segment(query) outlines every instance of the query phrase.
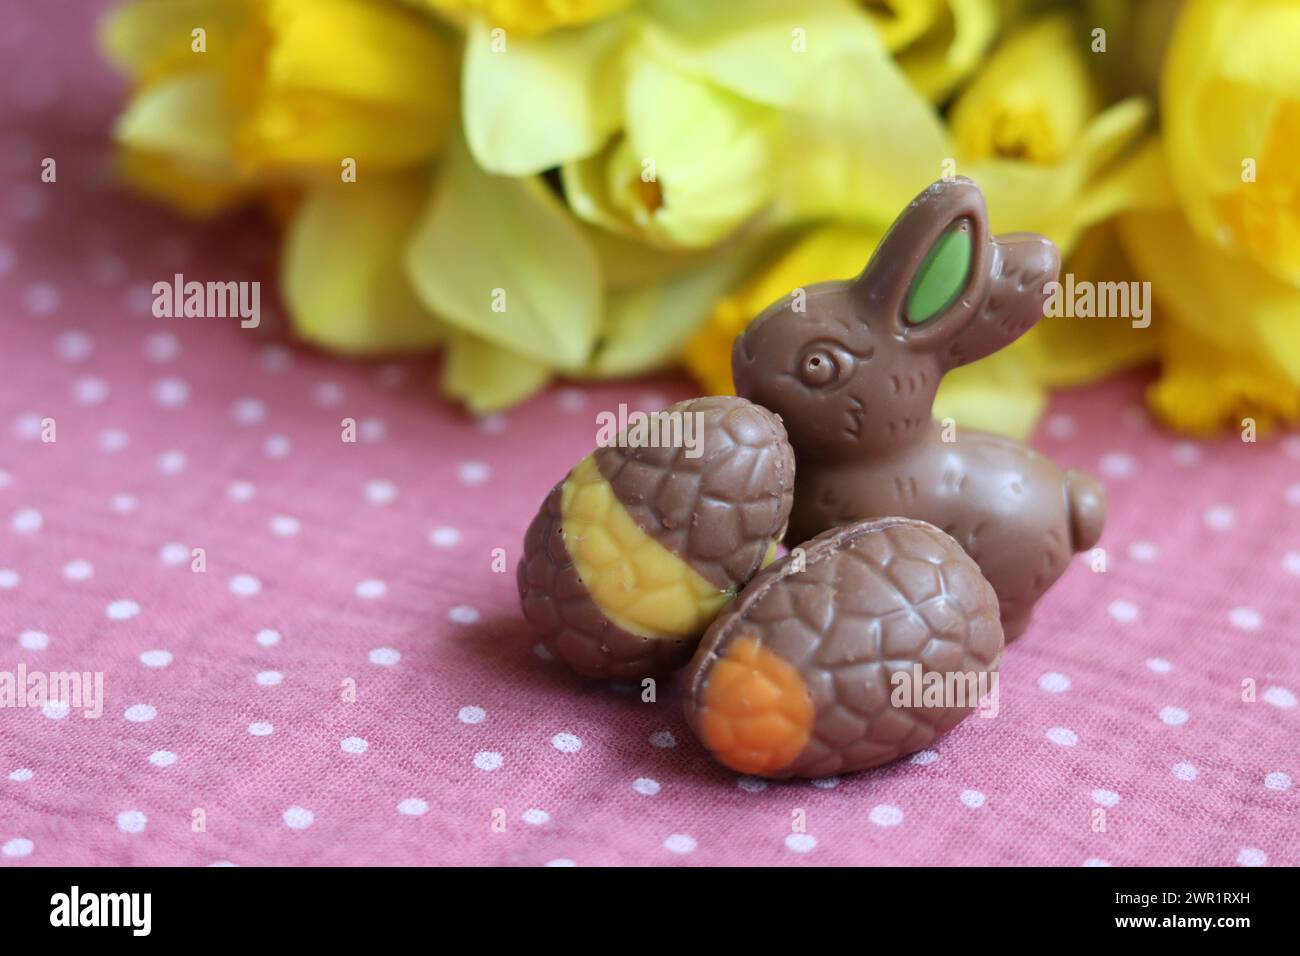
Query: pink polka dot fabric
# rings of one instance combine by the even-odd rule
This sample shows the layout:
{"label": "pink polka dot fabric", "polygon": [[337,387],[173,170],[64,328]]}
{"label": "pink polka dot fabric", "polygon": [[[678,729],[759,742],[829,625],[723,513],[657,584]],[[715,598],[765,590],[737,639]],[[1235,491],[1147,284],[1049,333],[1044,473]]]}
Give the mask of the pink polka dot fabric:
{"label": "pink polka dot fabric", "polygon": [[[524,529],[549,487],[594,444],[597,410],[657,406],[692,393],[679,378],[552,390],[508,414],[473,421],[435,397],[432,363],[349,364],[299,348],[269,318],[255,331],[221,319],[153,319],[150,285],[171,275],[273,282],[275,245],[250,220],[196,228],[119,192],[107,182],[105,132],[118,95],[93,54],[84,4],[4,4],[0,233],[0,671],[103,673],[103,717],[88,720],[72,707],[0,708],[0,865],[216,864],[802,864],[1295,865],[1300,862],[1300,440],[1187,442],[1157,431],[1140,410],[1140,381],[1131,378],[1057,397],[1035,443],[1062,462],[1096,470],[1112,496],[1103,560],[1078,560],[1004,658],[999,716],[971,719],[912,759],[847,778],[772,785],[716,766],[689,735],[671,681],[647,704],[635,688],[576,679],[542,650],[518,614],[513,574]],[[40,160],[58,159],[58,183],[39,182]],[[52,10],[77,29],[41,30]],[[344,418],[355,422],[356,442],[341,441]]]}

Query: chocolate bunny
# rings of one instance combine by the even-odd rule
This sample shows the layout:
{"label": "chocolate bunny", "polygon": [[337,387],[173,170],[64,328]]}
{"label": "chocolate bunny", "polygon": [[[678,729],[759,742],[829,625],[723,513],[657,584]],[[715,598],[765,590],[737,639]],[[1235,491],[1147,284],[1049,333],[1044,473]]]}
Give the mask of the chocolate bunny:
{"label": "chocolate bunny", "polygon": [[998,595],[1003,628],[1008,642],[1026,630],[1036,601],[1063,572],[1073,553],[1090,549],[1100,537],[1105,513],[1104,493],[1096,478],[1078,470],[1065,471],[1044,456],[1012,440],[963,428],[949,435],[930,413],[942,374],[1002,349],[1042,318],[1046,284],[1058,277],[1061,256],[1049,239],[1033,234],[989,235],[984,199],[973,182],[959,178],[931,184],[898,218],[859,277],[813,285],[770,306],[735,341],[732,360],[737,393],[781,415],[796,453],[796,488],[787,541],[800,543],[834,526],[869,518],[900,516],[928,521],[956,539],[975,561]]}

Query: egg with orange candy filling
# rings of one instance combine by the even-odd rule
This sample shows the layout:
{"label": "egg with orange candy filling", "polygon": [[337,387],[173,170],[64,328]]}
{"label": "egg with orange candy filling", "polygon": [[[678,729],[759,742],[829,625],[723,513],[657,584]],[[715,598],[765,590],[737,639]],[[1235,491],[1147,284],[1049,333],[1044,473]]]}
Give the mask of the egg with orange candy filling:
{"label": "egg with orange candy filling", "polygon": [[719,610],[774,556],[791,512],[795,459],[779,417],[741,398],[719,395],[682,402],[634,423],[579,462],[549,494],[527,532],[517,578],[522,610],[548,650],[583,676],[632,681],[682,667]]}
{"label": "egg with orange candy filling", "polygon": [[936,527],[913,519],[883,518],[838,527],[817,536],[759,574],[722,612],[707,632],[687,670],[686,717],[696,735],[717,760],[737,772],[772,778],[820,777],[866,769],[923,749],[976,708],[996,704],[996,673],[1004,643],[997,595],[959,544]]}

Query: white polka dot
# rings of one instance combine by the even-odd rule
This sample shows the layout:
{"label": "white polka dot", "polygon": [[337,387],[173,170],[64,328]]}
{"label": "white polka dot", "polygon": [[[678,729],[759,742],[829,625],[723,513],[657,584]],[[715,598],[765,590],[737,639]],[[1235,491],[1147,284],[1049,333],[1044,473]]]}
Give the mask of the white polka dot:
{"label": "white polka dot", "polygon": [[344,390],[336,382],[320,382],[313,388],[313,397],[317,403],[326,406],[336,406],[344,400]]}
{"label": "white polka dot", "polygon": [[1047,739],[1053,743],[1061,746],[1070,747],[1075,746],[1078,742],[1078,738],[1077,734],[1068,728],[1062,727],[1052,727],[1046,733]]}
{"label": "white polka dot", "polygon": [[751,776],[742,776],[736,780],[738,788],[747,793],[759,793],[767,789],[768,785],[767,781],[757,777]]}
{"label": "white polka dot", "polygon": [[397,806],[398,813],[408,816],[420,816],[428,812],[429,806],[427,802],[420,798],[412,797],[402,800]]}
{"label": "white polka dot", "polygon": [[387,388],[398,388],[407,381],[408,373],[406,367],[393,363],[388,363],[378,369],[375,376],[377,382]]}
{"label": "white polka dot", "polygon": [[163,668],[169,666],[173,659],[173,656],[171,652],[164,650],[150,650],[144,652],[139,655],[140,662],[145,666],[151,668]]}
{"label": "white polka dot", "polygon": [[661,786],[657,781],[651,778],[641,777],[633,781],[632,788],[636,793],[646,796],[655,796],[660,792]]}
{"label": "white polka dot", "polygon": [[1283,555],[1282,566],[1284,571],[1289,574],[1295,576],[1300,576],[1300,551],[1288,551]]}
{"label": "white polka dot", "polygon": [[1187,781],[1194,781],[1198,775],[1197,767],[1184,761],[1171,766],[1171,772],[1174,777],[1180,780]]}
{"label": "white polka dot", "polygon": [[546,867],[563,868],[575,867],[577,866],[576,862],[571,859],[565,858],[557,858],[551,860],[544,864]]}
{"label": "white polka dot", "polygon": [[1160,710],[1159,715],[1160,721],[1168,726],[1180,726],[1188,721],[1189,715],[1186,711],[1180,708],[1172,706],[1166,706]]}
{"label": "white polka dot", "polygon": [[245,397],[236,400],[231,406],[230,415],[234,422],[241,425],[256,425],[265,420],[267,412],[265,403],[257,398]]}
{"label": "white polka dot", "polygon": [[1283,439],[1282,446],[1285,454],[1294,459],[1300,459],[1300,436],[1291,435]]}
{"label": "white polka dot", "polygon": [[804,833],[790,833],[785,838],[785,846],[793,852],[801,854],[811,852],[817,846],[817,840],[813,835]]}
{"label": "white polka dot", "polygon": [[230,868],[237,867],[237,864],[230,861],[223,860],[219,860],[208,864],[208,867],[213,868]]}
{"label": "white polka dot", "polygon": [[530,808],[521,814],[522,821],[529,825],[536,826],[544,825],[550,821],[550,814],[543,810],[535,808]]}
{"label": "white polka dot", "polygon": [[30,781],[34,776],[34,771],[29,768],[19,768],[12,771],[8,774],[8,779],[13,782],[21,783]]}
{"label": "white polka dot", "polygon": [[1099,462],[1099,470],[1105,475],[1112,478],[1130,477],[1136,470],[1137,464],[1132,455],[1124,452],[1113,451],[1103,455]]}
{"label": "white polka dot", "polygon": [[260,350],[258,358],[259,363],[264,370],[274,372],[282,371],[292,366],[293,362],[293,354],[289,349],[281,345],[270,344],[265,346]]}
{"label": "white polka dot", "polygon": [[551,739],[551,744],[558,750],[564,753],[575,753],[580,750],[583,744],[582,740],[578,737],[570,733],[562,732],[554,735]]}
{"label": "white polka dot", "polygon": [[673,834],[666,838],[663,844],[664,848],[673,853],[682,855],[691,853],[697,848],[697,841],[688,835],[682,834]]}
{"label": "white polka dot", "polygon": [[1237,856],[1236,861],[1239,865],[1247,867],[1257,867],[1267,865],[1268,859],[1267,854],[1262,850],[1252,847],[1245,847],[1240,850]]}
{"label": "white polka dot", "polygon": [[280,434],[268,436],[263,443],[263,454],[269,459],[281,459],[289,455],[292,449],[292,442],[287,436]]}
{"label": "white polka dot", "polygon": [[12,482],[12,478],[9,472],[3,469],[0,469],[0,489],[7,488]]}
{"label": "white polka dot", "polygon": [[1071,681],[1068,676],[1057,672],[1046,672],[1038,678],[1038,687],[1042,690],[1049,693],[1062,693],[1069,690],[1071,686]]}
{"label": "white polka dot", "polygon": [[283,682],[283,675],[277,671],[262,671],[256,675],[255,680],[258,685],[266,687],[277,686]]}
{"label": "white polka dot", "polygon": [[555,660],[554,655],[541,643],[537,643],[533,645],[533,652],[536,657],[543,661],[551,662]]}
{"label": "white polka dot", "polygon": [[1284,492],[1284,499],[1288,505],[1300,507],[1300,482],[1289,485]]}
{"label": "white polka dot", "polygon": [[261,647],[271,647],[280,643],[281,639],[281,634],[277,631],[273,629],[263,629],[258,631],[255,636],[255,640]]}
{"label": "white polka dot", "polygon": [[61,297],[58,289],[51,284],[42,282],[29,285],[24,291],[22,300],[24,308],[31,313],[38,315],[47,315],[56,311],[60,305]]}
{"label": "white polka dot", "polygon": [[180,408],[189,402],[190,392],[188,384],[182,379],[170,377],[156,381],[152,387],[152,395],[154,403],[164,408]]}
{"label": "white polka dot", "polygon": [[508,422],[506,417],[499,413],[495,413],[480,418],[478,421],[478,427],[483,434],[494,435],[499,434],[505,431]]}
{"label": "white polka dot", "polygon": [[33,841],[23,838],[13,838],[4,843],[0,848],[0,855],[11,858],[17,858],[29,856],[34,851],[34,845]]}
{"label": "white polka dot", "polygon": [[70,708],[68,704],[62,701],[52,701],[46,703],[42,708],[42,713],[47,719],[56,720],[61,720],[66,718],[70,712]]}
{"label": "white polka dot", "polygon": [[1111,867],[1112,864],[1105,860],[1100,858],[1093,857],[1085,860],[1083,864],[1084,867],[1097,868],[1106,868]]}
{"label": "white polka dot", "polygon": [[384,421],[376,418],[364,418],[358,424],[358,436],[362,442],[371,443],[383,440],[387,435],[387,427]]}
{"label": "white polka dot", "polygon": [[1115,600],[1108,606],[1108,613],[1114,620],[1120,623],[1132,623],[1140,617],[1140,608],[1135,604],[1126,600]]}
{"label": "white polka dot", "polygon": [[55,351],[57,356],[64,361],[73,362],[84,361],[93,351],[94,345],[91,337],[83,331],[77,330],[70,330],[60,334],[55,341]]}
{"label": "white polka dot", "polygon": [[110,506],[115,513],[122,514],[126,514],[134,511],[138,506],[138,501],[135,496],[127,494],[115,494],[110,501]]}
{"label": "white polka dot", "polygon": [[38,532],[43,525],[43,517],[40,511],[33,508],[21,508],[13,514],[10,524],[11,530],[16,534],[26,535]]}
{"label": "white polka dot", "polygon": [[27,630],[20,633],[18,640],[21,647],[30,651],[38,651],[45,650],[48,646],[50,640],[48,634],[44,632],[33,630]]}
{"label": "white polka dot", "polygon": [[1256,631],[1262,626],[1262,615],[1256,610],[1249,607],[1242,606],[1231,609],[1228,616],[1229,622],[1232,626],[1244,631]]}
{"label": "white polka dot", "polygon": [[579,411],[586,406],[587,400],[585,393],[578,388],[567,387],[557,391],[557,402],[563,411],[572,413]]}
{"label": "white polka dot", "polygon": [[0,589],[7,590],[11,590],[17,587],[21,580],[21,577],[17,571],[7,568],[0,568]]}
{"label": "white polka dot", "polygon": [[167,475],[177,475],[184,471],[187,464],[187,457],[183,452],[176,450],[168,450],[159,455],[157,462],[157,467],[160,472]]}
{"label": "white polka dot", "polygon": [[430,534],[430,541],[435,547],[444,548],[451,548],[459,544],[462,538],[461,534],[456,528],[448,526],[441,526],[434,529]]}
{"label": "white polka dot", "polygon": [[101,286],[111,286],[120,283],[126,275],[126,265],[120,257],[106,253],[93,256],[89,264],[88,271],[92,280]]}
{"label": "white polka dot", "polygon": [[74,380],[72,387],[72,398],[75,403],[87,406],[98,406],[108,399],[110,389],[108,383],[101,378],[93,376],[85,376]]}
{"label": "white polka dot", "polygon": [[473,759],[474,766],[481,770],[490,772],[499,769],[503,763],[503,757],[499,752],[489,751],[481,751],[476,753]]}
{"label": "white polka dot", "polygon": [[356,596],[363,599],[372,600],[381,598],[385,596],[387,592],[387,587],[385,583],[377,579],[366,579],[357,583],[354,590]]}
{"label": "white polka dot", "polygon": [[903,819],[903,811],[896,806],[888,804],[881,804],[872,808],[867,818],[874,824],[883,827],[891,827],[899,825]]}
{"label": "white polka dot", "polygon": [[106,609],[106,615],[110,620],[123,621],[133,618],[139,614],[141,609],[137,602],[127,599],[122,599],[111,602]]}
{"label": "white polka dot", "polygon": [[986,797],[984,793],[978,790],[970,789],[964,789],[959,795],[959,799],[962,804],[971,809],[977,809],[983,807],[986,802]]}
{"label": "white polka dot", "polygon": [[1264,786],[1268,789],[1278,791],[1284,791],[1290,788],[1292,784],[1292,780],[1290,776],[1284,772],[1276,771],[1267,774],[1264,779]]}
{"label": "white polka dot", "polygon": [[653,732],[649,737],[649,742],[654,746],[660,748],[671,748],[676,746],[676,741],[674,736],[670,731],[664,730]]}
{"label": "white polka dot", "polygon": [[931,750],[922,750],[912,755],[909,759],[909,763],[919,766],[926,766],[938,761],[940,755],[936,752]]}
{"label": "white polka dot", "polygon": [[483,708],[473,705],[461,707],[458,713],[458,720],[463,723],[472,725],[482,723],[486,718],[486,712]]}
{"label": "white polka dot", "polygon": [[169,751],[161,750],[152,753],[148,759],[151,764],[158,767],[169,767],[173,765],[177,762],[177,755]]}
{"label": "white polka dot", "polygon": [[362,738],[353,736],[341,740],[340,745],[342,751],[351,754],[360,754],[365,753],[368,749],[369,745],[368,741]]}
{"label": "white polka dot", "polygon": [[255,493],[255,489],[253,485],[246,481],[235,481],[228,486],[227,493],[230,499],[236,502],[246,502],[252,499]]}
{"label": "white polka dot", "polygon": [[159,552],[159,559],[164,565],[175,566],[187,563],[190,558],[190,549],[183,544],[176,542],[170,542],[163,545]]}
{"label": "white polka dot", "polygon": [[1290,690],[1277,686],[1273,686],[1266,689],[1263,695],[1263,701],[1281,709],[1290,709],[1296,706],[1296,697]]}
{"label": "white polka dot", "polygon": [[254,576],[247,574],[238,574],[230,579],[229,588],[232,594],[241,597],[249,597],[258,595],[262,588],[261,582]]}
{"label": "white polka dot", "polygon": [[1216,531],[1225,531],[1230,529],[1235,525],[1236,517],[1234,509],[1226,505],[1219,504],[1206,509],[1203,515],[1203,520],[1207,527]]}
{"label": "white polka dot", "polygon": [[1099,805],[1107,808],[1116,806],[1120,801],[1120,795],[1113,791],[1105,789],[1094,789],[1091,793],[1092,800]]}
{"label": "white polka dot", "polygon": [[164,362],[174,360],[180,353],[180,343],[176,336],[171,333],[160,332],[149,335],[145,341],[145,351],[146,357],[155,362]]}
{"label": "white polka dot", "polygon": [[836,788],[840,782],[840,778],[833,776],[817,778],[810,781],[811,785],[816,788],[826,790],[831,790]]}
{"label": "white polka dot", "polygon": [[83,559],[74,559],[64,565],[62,572],[65,579],[71,582],[82,582],[92,578],[94,571],[93,564]]}
{"label": "white polka dot", "polygon": [[118,813],[116,820],[117,827],[122,833],[133,834],[139,834],[145,830],[147,823],[147,817],[143,812],[136,810],[128,810]]}
{"label": "white polka dot", "polygon": [[372,504],[381,506],[388,505],[398,497],[398,487],[390,481],[377,479],[367,483],[365,487],[365,496],[367,501]]}
{"label": "white polka dot", "polygon": [[1185,467],[1197,464],[1202,459],[1202,451],[1200,446],[1192,442],[1183,441],[1174,445],[1171,450],[1171,459],[1174,463]]}
{"label": "white polka dot", "polygon": [[248,732],[254,736],[269,736],[273,731],[273,724],[266,722],[255,722],[248,725]]}
{"label": "white polka dot", "polygon": [[126,720],[137,723],[152,721],[157,715],[157,709],[150,704],[134,704],[125,710],[123,715]]}
{"label": "white polka dot", "polygon": [[457,470],[458,479],[461,484],[472,487],[481,485],[488,481],[491,475],[491,469],[486,463],[478,461],[467,461],[459,464]]}
{"label": "white polka dot", "polygon": [[1129,545],[1127,552],[1131,559],[1143,563],[1150,563],[1159,559],[1160,551],[1156,544],[1146,541],[1136,541]]}
{"label": "white polka dot", "polygon": [[311,826],[314,822],[314,814],[311,810],[298,806],[291,806],[282,813],[283,824],[292,829],[302,830]]}
{"label": "white polka dot", "polygon": [[387,667],[395,666],[401,659],[401,653],[395,649],[387,647],[379,647],[372,649],[369,653],[368,658],[371,664]]}
{"label": "white polka dot", "polygon": [[1156,673],[1167,673],[1173,670],[1173,664],[1168,660],[1161,658],[1148,658],[1145,663],[1147,668]]}
{"label": "white polka dot", "polygon": [[269,526],[272,534],[281,537],[288,537],[297,536],[302,526],[297,518],[286,515],[277,515],[272,518]]}
{"label": "white polka dot", "polygon": [[448,610],[448,618],[451,622],[464,625],[471,625],[479,621],[480,616],[478,611],[473,607],[466,605],[457,605]]}

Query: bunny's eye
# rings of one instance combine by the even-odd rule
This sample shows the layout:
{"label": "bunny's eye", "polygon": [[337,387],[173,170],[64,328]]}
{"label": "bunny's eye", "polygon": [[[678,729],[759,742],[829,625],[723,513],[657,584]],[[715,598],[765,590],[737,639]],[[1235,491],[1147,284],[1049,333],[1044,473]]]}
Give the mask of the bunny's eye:
{"label": "bunny's eye", "polygon": [[828,349],[818,347],[807,350],[800,359],[799,374],[804,383],[813,387],[825,387],[837,381],[841,373],[840,363],[834,354]]}

